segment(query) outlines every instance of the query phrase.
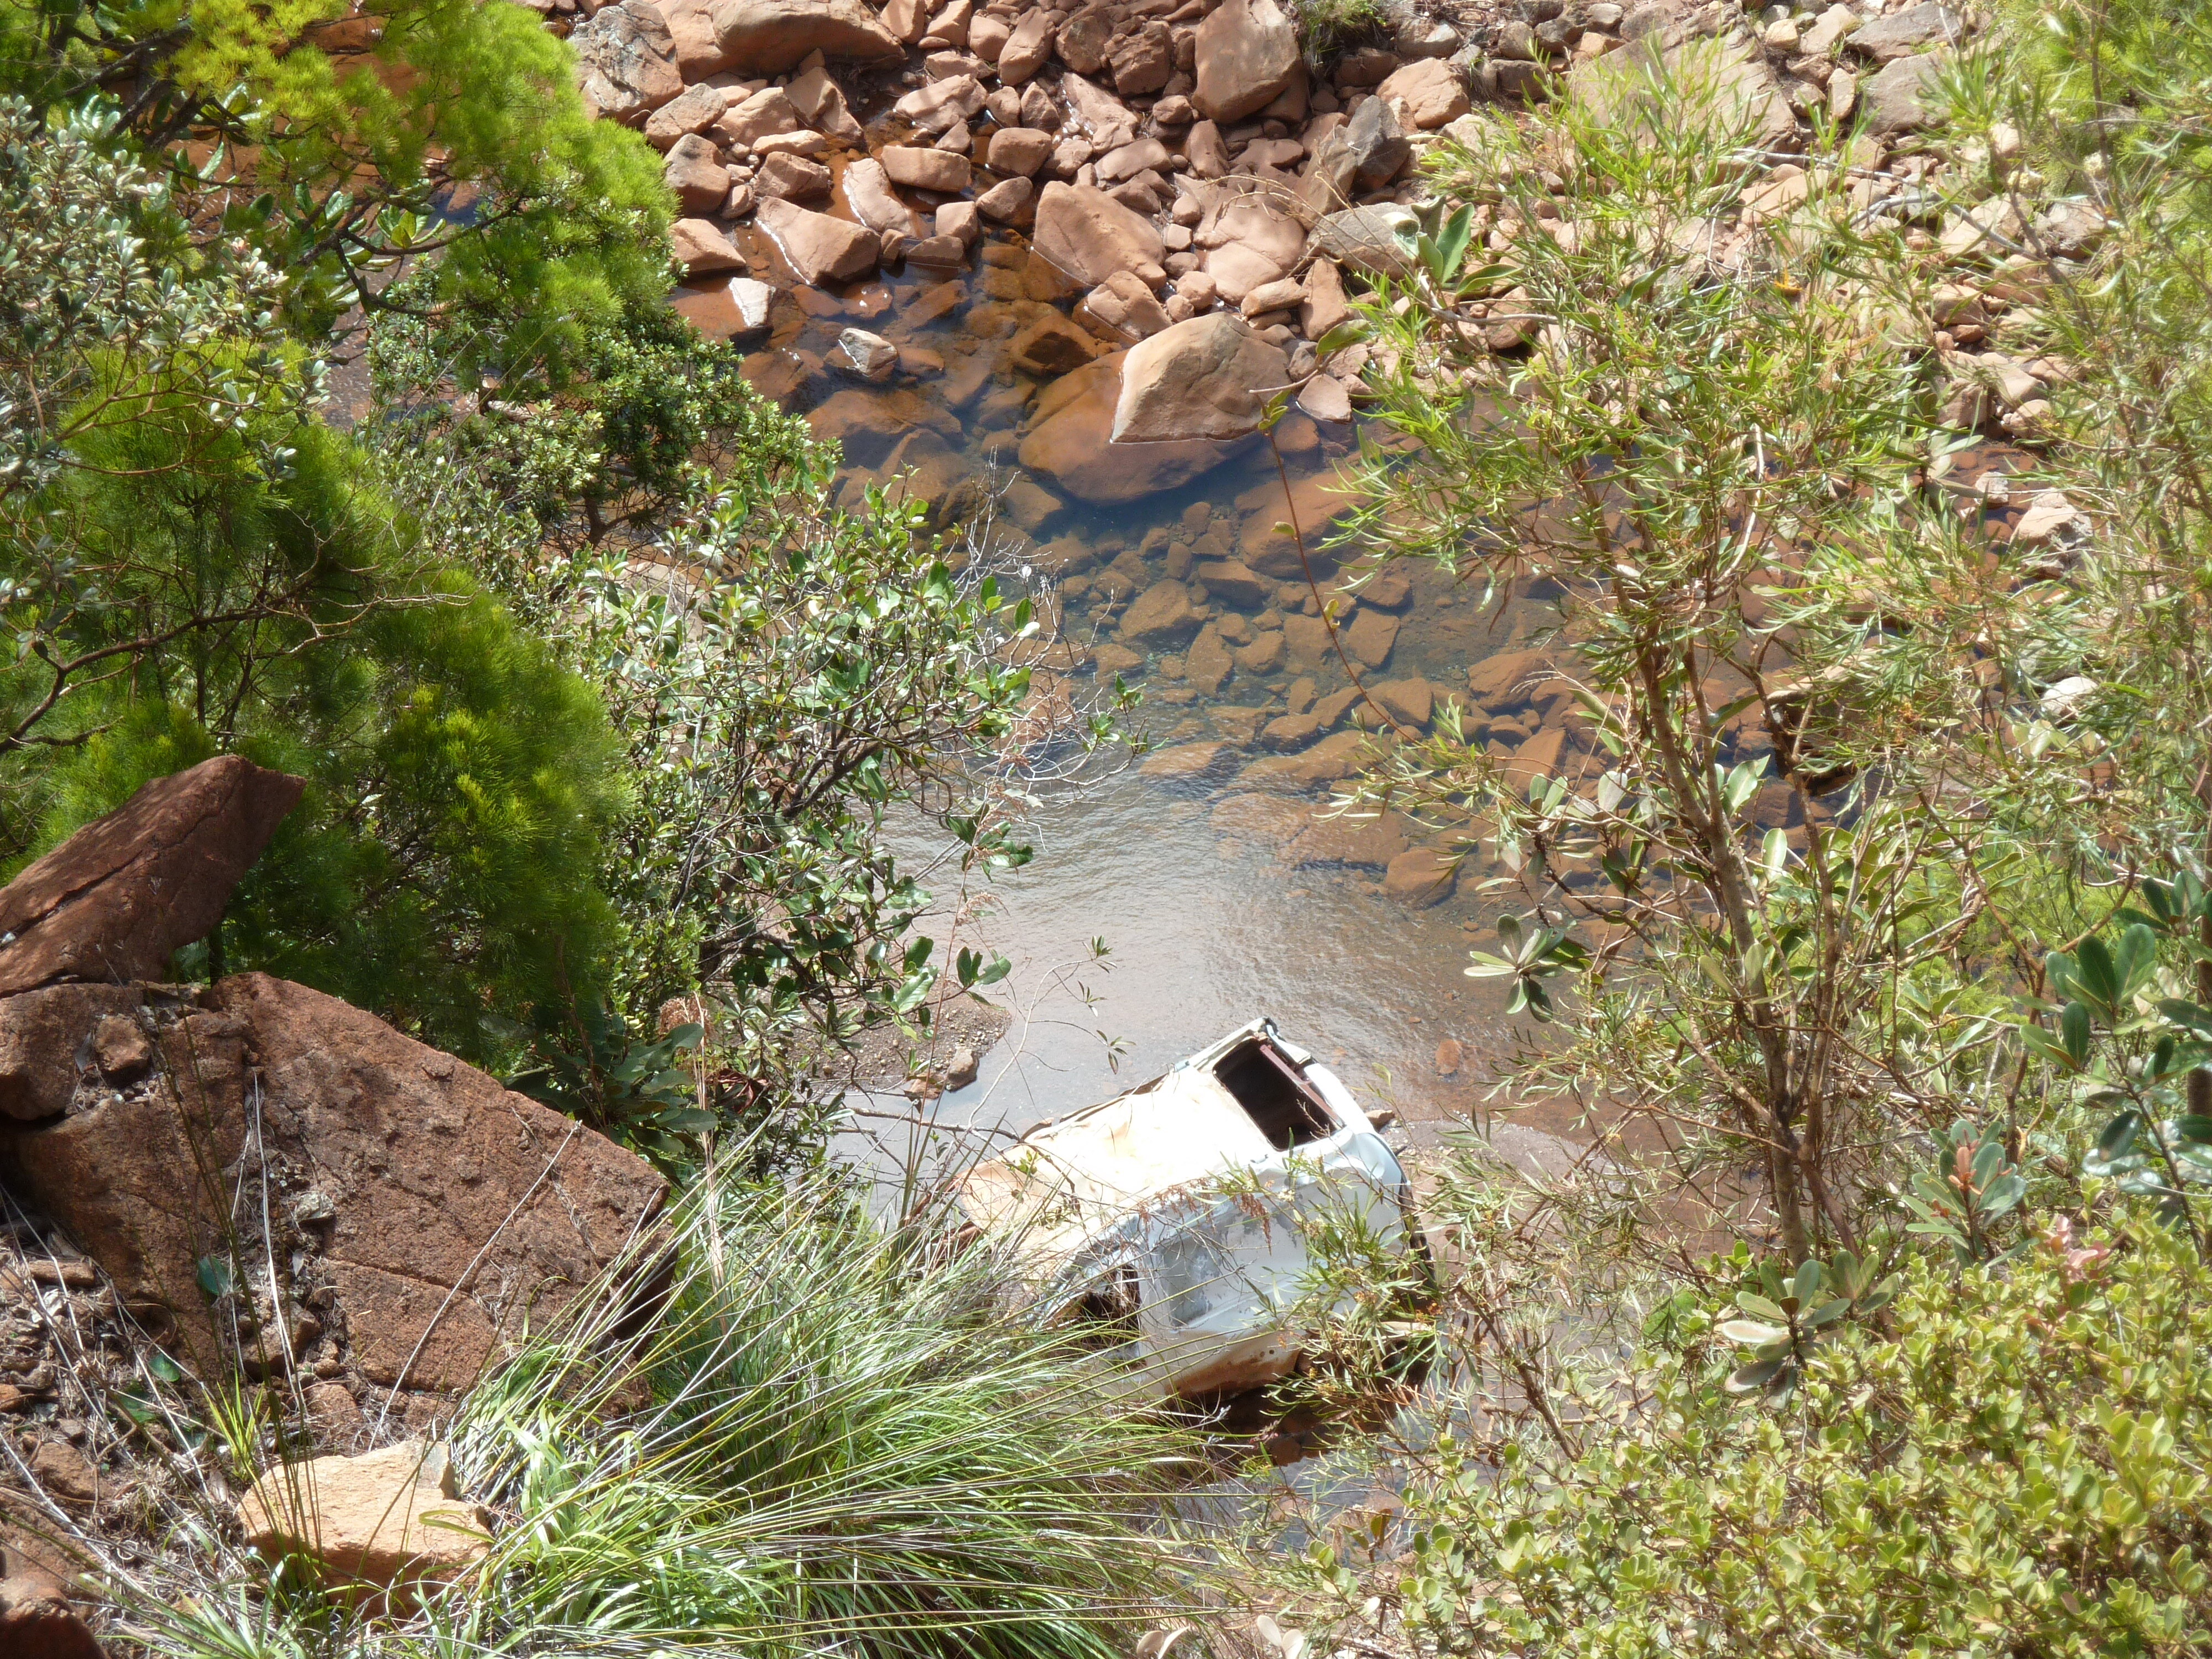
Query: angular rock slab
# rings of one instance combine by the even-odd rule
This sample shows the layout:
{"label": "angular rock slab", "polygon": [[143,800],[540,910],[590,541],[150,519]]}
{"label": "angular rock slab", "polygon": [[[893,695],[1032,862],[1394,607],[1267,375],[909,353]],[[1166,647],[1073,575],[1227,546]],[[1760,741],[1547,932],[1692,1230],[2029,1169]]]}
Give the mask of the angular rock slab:
{"label": "angular rock slab", "polygon": [[265,1469],[237,1506],[245,1540],[272,1561],[289,1553],[308,1556],[337,1584],[380,1587],[448,1579],[488,1553],[491,1518],[486,1510],[459,1499],[446,1447],[407,1442],[357,1455],[320,1457]]}
{"label": "angular rock slab", "polygon": [[280,1286],[288,1308],[313,1306],[360,1374],[375,1383],[450,1393],[469,1386],[528,1320],[541,1327],[622,1253],[659,1212],[665,1183],[644,1161],[593,1132],[334,997],[261,974],[245,974],[197,994],[138,987],[155,1016],[157,1054],[140,1082],[118,1089],[82,1091],[65,1117],[33,1128],[0,1127],[0,1175],[59,1222],[113,1278],[125,1301],[158,1335],[172,1333],[202,1368],[228,1363],[199,1273],[203,1258],[226,1259],[242,1227],[258,1233],[265,1190],[280,1273],[298,1258],[301,1276]]}
{"label": "angular rock slab", "polygon": [[718,56],[716,70],[763,76],[781,75],[793,70],[811,53],[818,51],[826,57],[878,60],[900,56],[903,47],[871,9],[858,0],[709,0],[703,9],[712,29]]}
{"label": "angular rock slab", "polygon": [[1048,183],[1039,198],[1031,238],[1033,249],[1081,289],[1101,285],[1117,271],[1132,271],[1153,287],[1165,276],[1160,264],[1165,250],[1159,230],[1144,217],[1097,187]]}
{"label": "angular rock slab", "polygon": [[0,895],[0,996],[68,978],[111,982],[160,978],[173,952],[211,932],[234,889],[305,788],[301,779],[258,768],[238,756],[222,756],[143,786],[123,807],[83,829],[23,871]]}
{"label": "angular rock slab", "polygon": [[1038,401],[1038,419],[1018,450],[1021,465],[1066,493],[1091,504],[1118,504],[1181,486],[1249,449],[1255,441],[1116,444],[1110,441],[1125,353],[1103,358],[1055,381]]}
{"label": "angular rock slab", "polygon": [[882,246],[878,234],[854,222],[807,210],[775,198],[762,201],[757,212],[757,224],[767,233],[783,258],[804,282],[815,286],[855,278],[875,270]]}
{"label": "angular rock slab", "polygon": [[1257,433],[1267,401],[1290,381],[1287,360],[1280,349],[1258,338],[1243,318],[1216,311],[1172,325],[1131,347],[1124,362],[1110,439],[1115,443],[1240,439]]}
{"label": "angular rock slab", "polygon": [[1196,38],[1194,104],[1204,116],[1218,122],[1237,121],[1265,107],[1290,85],[1301,63],[1295,26],[1273,0],[1226,0],[1201,22]]}

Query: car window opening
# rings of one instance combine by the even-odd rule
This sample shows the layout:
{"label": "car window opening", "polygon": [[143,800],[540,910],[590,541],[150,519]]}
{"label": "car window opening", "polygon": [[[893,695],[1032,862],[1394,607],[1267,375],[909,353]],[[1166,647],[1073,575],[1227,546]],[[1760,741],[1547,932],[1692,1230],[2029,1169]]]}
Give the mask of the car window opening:
{"label": "car window opening", "polygon": [[1095,1283],[1074,1305],[1070,1315],[1073,1326],[1085,1346],[1112,1347],[1136,1340],[1139,1334],[1139,1280],[1134,1262],[1122,1262]]}
{"label": "car window opening", "polygon": [[1333,1135],[1340,1126],[1312,1085],[1266,1042],[1256,1039],[1235,1048],[1215,1066],[1215,1077],[1232,1096],[1273,1146],[1284,1151]]}

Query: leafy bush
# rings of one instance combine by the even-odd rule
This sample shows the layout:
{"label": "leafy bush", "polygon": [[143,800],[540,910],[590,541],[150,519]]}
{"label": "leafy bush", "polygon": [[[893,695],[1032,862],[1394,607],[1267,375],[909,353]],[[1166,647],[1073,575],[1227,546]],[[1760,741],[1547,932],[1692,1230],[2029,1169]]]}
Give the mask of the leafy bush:
{"label": "leafy bush", "polygon": [[[1448,1443],[1431,1478],[1408,1490],[1413,1554],[1390,1595],[1421,1651],[1628,1656],[1702,1654],[2108,1656],[2201,1651],[2211,1620],[2212,1377],[2199,1358],[2212,1334],[2212,1277],[2185,1236],[2147,1221],[2088,1248],[2057,1229],[2010,1271],[1951,1268],[1923,1258],[1908,1265],[1886,1330],[1853,1321],[1808,1352],[1794,1401],[1778,1412],[1745,1406],[1724,1384],[1737,1356],[1719,1328],[1726,1310],[1686,1291],[1659,1308],[1612,1415],[1574,1425],[1575,1456],[1524,1442],[1493,1471]],[[1358,1581],[1340,1558],[1322,1547],[1310,1565],[1346,1589]]]}

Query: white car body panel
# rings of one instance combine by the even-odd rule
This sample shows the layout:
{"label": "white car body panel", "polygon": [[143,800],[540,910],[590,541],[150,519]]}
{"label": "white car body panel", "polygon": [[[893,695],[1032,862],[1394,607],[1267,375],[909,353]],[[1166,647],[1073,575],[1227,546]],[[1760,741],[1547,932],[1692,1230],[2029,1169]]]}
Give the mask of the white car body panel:
{"label": "white car body panel", "polygon": [[[1215,1394],[1267,1382],[1293,1365],[1300,1344],[1285,1316],[1306,1291],[1311,1264],[1298,1217],[1355,1217],[1394,1249],[1408,1249],[1406,1179],[1395,1158],[1341,1081],[1259,1019],[1126,1094],[1032,1130],[1010,1150],[970,1171],[959,1198],[969,1222],[1012,1242],[1030,1298],[1060,1304],[1073,1317],[1100,1318],[1102,1346],[1138,1363],[1143,1388],[1162,1394]],[[1271,1130],[1223,1079],[1226,1074],[1270,1116]],[[1277,1107],[1295,1095],[1287,1123]]]}

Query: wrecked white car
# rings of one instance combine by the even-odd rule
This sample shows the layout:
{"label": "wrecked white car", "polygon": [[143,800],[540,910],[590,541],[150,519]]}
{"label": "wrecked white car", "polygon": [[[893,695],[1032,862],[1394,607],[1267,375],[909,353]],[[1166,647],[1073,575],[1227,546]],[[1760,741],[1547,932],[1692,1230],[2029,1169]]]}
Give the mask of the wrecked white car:
{"label": "wrecked white car", "polygon": [[1222,1394],[1279,1379],[1295,1364],[1301,1340],[1286,1317],[1309,1288],[1308,1231],[1316,1224],[1357,1228],[1400,1256],[1418,1249],[1407,1180],[1396,1159],[1343,1082],[1264,1019],[1253,1022],[1126,1094],[1033,1129],[1006,1152],[971,1170],[958,1197],[968,1221],[1013,1249],[1028,1295],[1054,1316],[1096,1328],[1096,1346],[1136,1363],[1145,1387],[1163,1395]]}

